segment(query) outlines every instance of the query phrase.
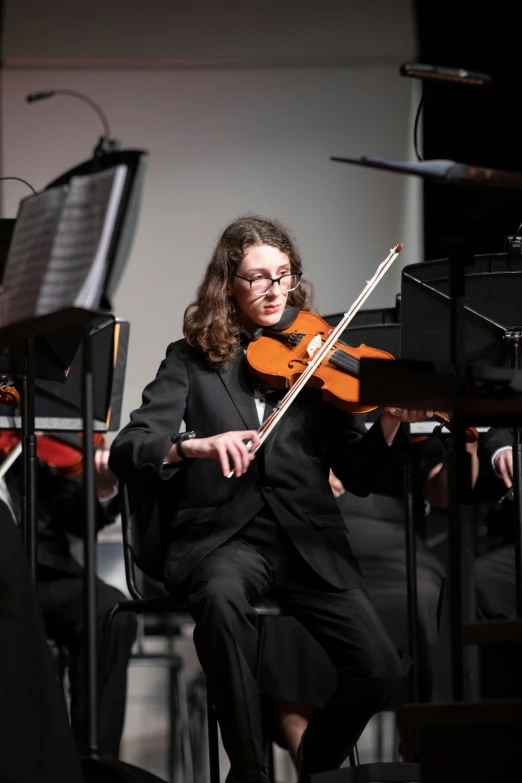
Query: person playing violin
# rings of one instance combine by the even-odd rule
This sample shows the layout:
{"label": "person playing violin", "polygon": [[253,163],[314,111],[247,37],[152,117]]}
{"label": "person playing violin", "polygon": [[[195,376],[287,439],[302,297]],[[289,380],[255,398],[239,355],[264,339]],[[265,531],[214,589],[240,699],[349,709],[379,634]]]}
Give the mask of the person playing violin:
{"label": "person playing violin", "polygon": [[[79,753],[84,755],[88,749],[88,717],[86,688],[87,666],[87,653],[84,616],[84,569],[72,555],[69,535],[83,537],[85,516],[82,475],[68,476],[39,459],[37,465],[38,578],[36,593],[49,638],[68,651],[69,656],[70,710],[72,727]],[[105,757],[117,757],[124,721],[127,667],[137,628],[134,616],[119,616],[110,638],[106,669],[100,672],[99,749]],[[119,512],[116,478],[108,466],[109,449],[95,447],[95,474],[97,493],[97,524],[98,530],[114,522]],[[0,481],[0,498],[4,514],[10,512],[17,522],[21,511],[22,471],[21,460],[17,460]],[[98,607],[97,618],[99,635],[106,612],[126,597],[118,590],[98,579],[97,601]]]}
{"label": "person playing violin", "polygon": [[[303,776],[338,767],[351,750],[370,717],[387,703],[410,663],[394,649],[364,589],[360,571],[350,549],[348,535],[328,482],[330,467],[352,493],[367,496],[382,473],[406,462],[409,446],[400,422],[424,419],[424,412],[390,409],[366,432],[364,416],[348,413],[323,400],[319,390],[305,387],[255,458],[244,441],[258,445],[257,430],[266,413],[271,414],[277,395],[253,382],[244,349],[266,326],[278,330],[290,325],[298,309],[311,310],[310,286],[302,279],[302,263],[294,243],[280,223],[248,215],[231,223],[220,237],[194,301],[184,313],[184,338],[170,345],[155,379],[144,389],[142,403],[111,446],[110,468],[127,482],[146,477],[162,484],[162,521],[171,530],[165,565],[165,583],[172,594],[187,596],[195,623],[194,640],[217,714],[234,778],[241,783],[265,782],[260,709],[255,670],[258,637],[255,604],[269,592],[287,613],[297,617],[324,647],[339,672],[337,691],[310,722],[299,749]],[[232,467],[235,478],[227,479]]]}

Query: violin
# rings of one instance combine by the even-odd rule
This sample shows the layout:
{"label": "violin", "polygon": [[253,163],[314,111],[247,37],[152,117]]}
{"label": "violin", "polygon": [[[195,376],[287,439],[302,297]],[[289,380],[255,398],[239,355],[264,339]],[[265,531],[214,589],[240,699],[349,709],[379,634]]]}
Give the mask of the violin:
{"label": "violin", "polygon": [[[37,458],[46,464],[54,474],[62,477],[69,478],[79,475],[83,470],[83,444],[81,435],[73,433],[59,433],[51,435],[43,434],[36,434],[36,446]],[[5,430],[0,432],[0,452],[4,453],[4,459],[17,450],[19,454],[21,450],[21,432],[12,430]],[[102,449],[105,445],[105,439],[103,433],[94,433],[94,446]]]}
{"label": "violin", "polygon": [[[332,326],[312,312],[300,311],[296,319],[288,329],[275,333],[277,340],[270,336],[263,336],[249,344],[246,355],[251,370],[257,378],[275,388],[292,388],[300,377],[332,331]],[[306,385],[320,389],[325,400],[345,411],[353,413],[364,413],[374,410],[377,406],[362,405],[359,401],[359,363],[361,358],[395,359],[389,352],[363,345],[353,347],[337,340],[331,344],[320,362],[308,379]]]}

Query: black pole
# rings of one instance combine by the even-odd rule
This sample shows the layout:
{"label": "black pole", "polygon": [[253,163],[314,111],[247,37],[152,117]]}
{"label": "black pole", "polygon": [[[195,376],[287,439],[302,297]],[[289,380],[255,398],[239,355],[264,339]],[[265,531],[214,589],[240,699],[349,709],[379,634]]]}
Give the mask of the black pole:
{"label": "black pole", "polygon": [[36,583],[37,575],[37,530],[36,507],[36,448],[35,425],[35,355],[34,338],[30,337],[25,342],[25,373],[23,381],[22,432],[23,474],[22,523],[22,529],[33,582]]}
{"label": "black pole", "polygon": [[[513,475],[514,531],[515,565],[516,587],[516,604],[517,618],[522,618],[522,428],[518,426],[513,429]],[[520,369],[520,344],[522,337],[522,330],[518,328],[507,331],[504,337],[510,345],[511,365],[513,369]]]}
{"label": "black pole", "polygon": [[407,594],[408,618],[408,631],[410,655],[412,659],[411,686],[411,696],[414,703],[418,702],[420,698],[419,675],[419,665],[420,661],[419,650],[418,613],[417,569],[416,550],[416,499],[414,493],[411,461],[405,469],[405,527]]}
{"label": "black pole", "polygon": [[89,757],[98,758],[98,727],[97,668],[98,654],[96,616],[96,540],[97,536],[96,525],[96,498],[93,435],[94,417],[93,390],[92,346],[89,327],[85,327],[82,347],[83,359],[83,409],[84,467],[83,476],[86,520],[84,550],[85,578],[85,611],[87,635],[87,662],[88,732]]}
{"label": "black pole", "polygon": [[[452,698],[456,701],[475,697],[477,685],[477,650],[468,646],[464,649],[461,624],[475,620],[474,559],[474,548],[471,458],[466,449],[466,421],[464,412],[458,410],[458,405],[452,420],[452,445],[449,461],[449,585],[451,652]],[[471,252],[458,246],[453,246],[449,255],[450,291],[450,356],[457,382],[457,393],[459,397],[463,395],[465,374],[465,263]]]}
{"label": "black pole", "polygon": [[[420,699],[420,667],[418,615],[417,562],[416,553],[416,498],[414,493],[412,464],[410,460],[406,467],[404,476],[405,498],[405,533],[407,597],[408,634],[410,655],[412,660],[412,669],[410,675],[411,699],[413,703],[418,703]],[[420,757],[419,740],[418,730],[413,729],[413,760],[418,761]]]}

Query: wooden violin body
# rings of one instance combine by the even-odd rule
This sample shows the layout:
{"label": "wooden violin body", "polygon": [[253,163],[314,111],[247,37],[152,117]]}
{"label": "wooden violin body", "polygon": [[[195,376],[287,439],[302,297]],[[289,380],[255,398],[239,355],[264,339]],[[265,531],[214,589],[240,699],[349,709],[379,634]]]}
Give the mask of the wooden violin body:
{"label": "wooden violin body", "polygon": [[[300,311],[296,319],[289,328],[280,332],[272,331],[271,336],[263,336],[249,344],[247,351],[247,360],[254,375],[271,387],[280,388],[291,388],[306,369],[311,360],[334,328],[320,317],[310,312]],[[377,407],[359,404],[359,359],[367,358],[394,359],[392,355],[384,351],[366,346],[351,347],[337,340],[328,351],[317,368],[312,373],[306,384],[322,391],[325,400],[346,411],[353,413],[365,413]]]}

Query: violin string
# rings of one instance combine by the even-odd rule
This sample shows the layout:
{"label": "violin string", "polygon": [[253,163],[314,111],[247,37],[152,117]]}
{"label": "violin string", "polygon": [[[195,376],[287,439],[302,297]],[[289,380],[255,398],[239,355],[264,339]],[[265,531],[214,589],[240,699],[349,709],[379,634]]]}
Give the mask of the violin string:
{"label": "violin string", "polygon": [[379,266],[375,274],[337,325],[325,340],[321,348],[316,353],[293,385],[282,399],[277,409],[258,431],[259,443],[255,451],[259,449],[313,373],[328,352],[331,346],[349,323],[402,250],[402,245],[398,244],[395,248],[391,249],[389,255]]}

